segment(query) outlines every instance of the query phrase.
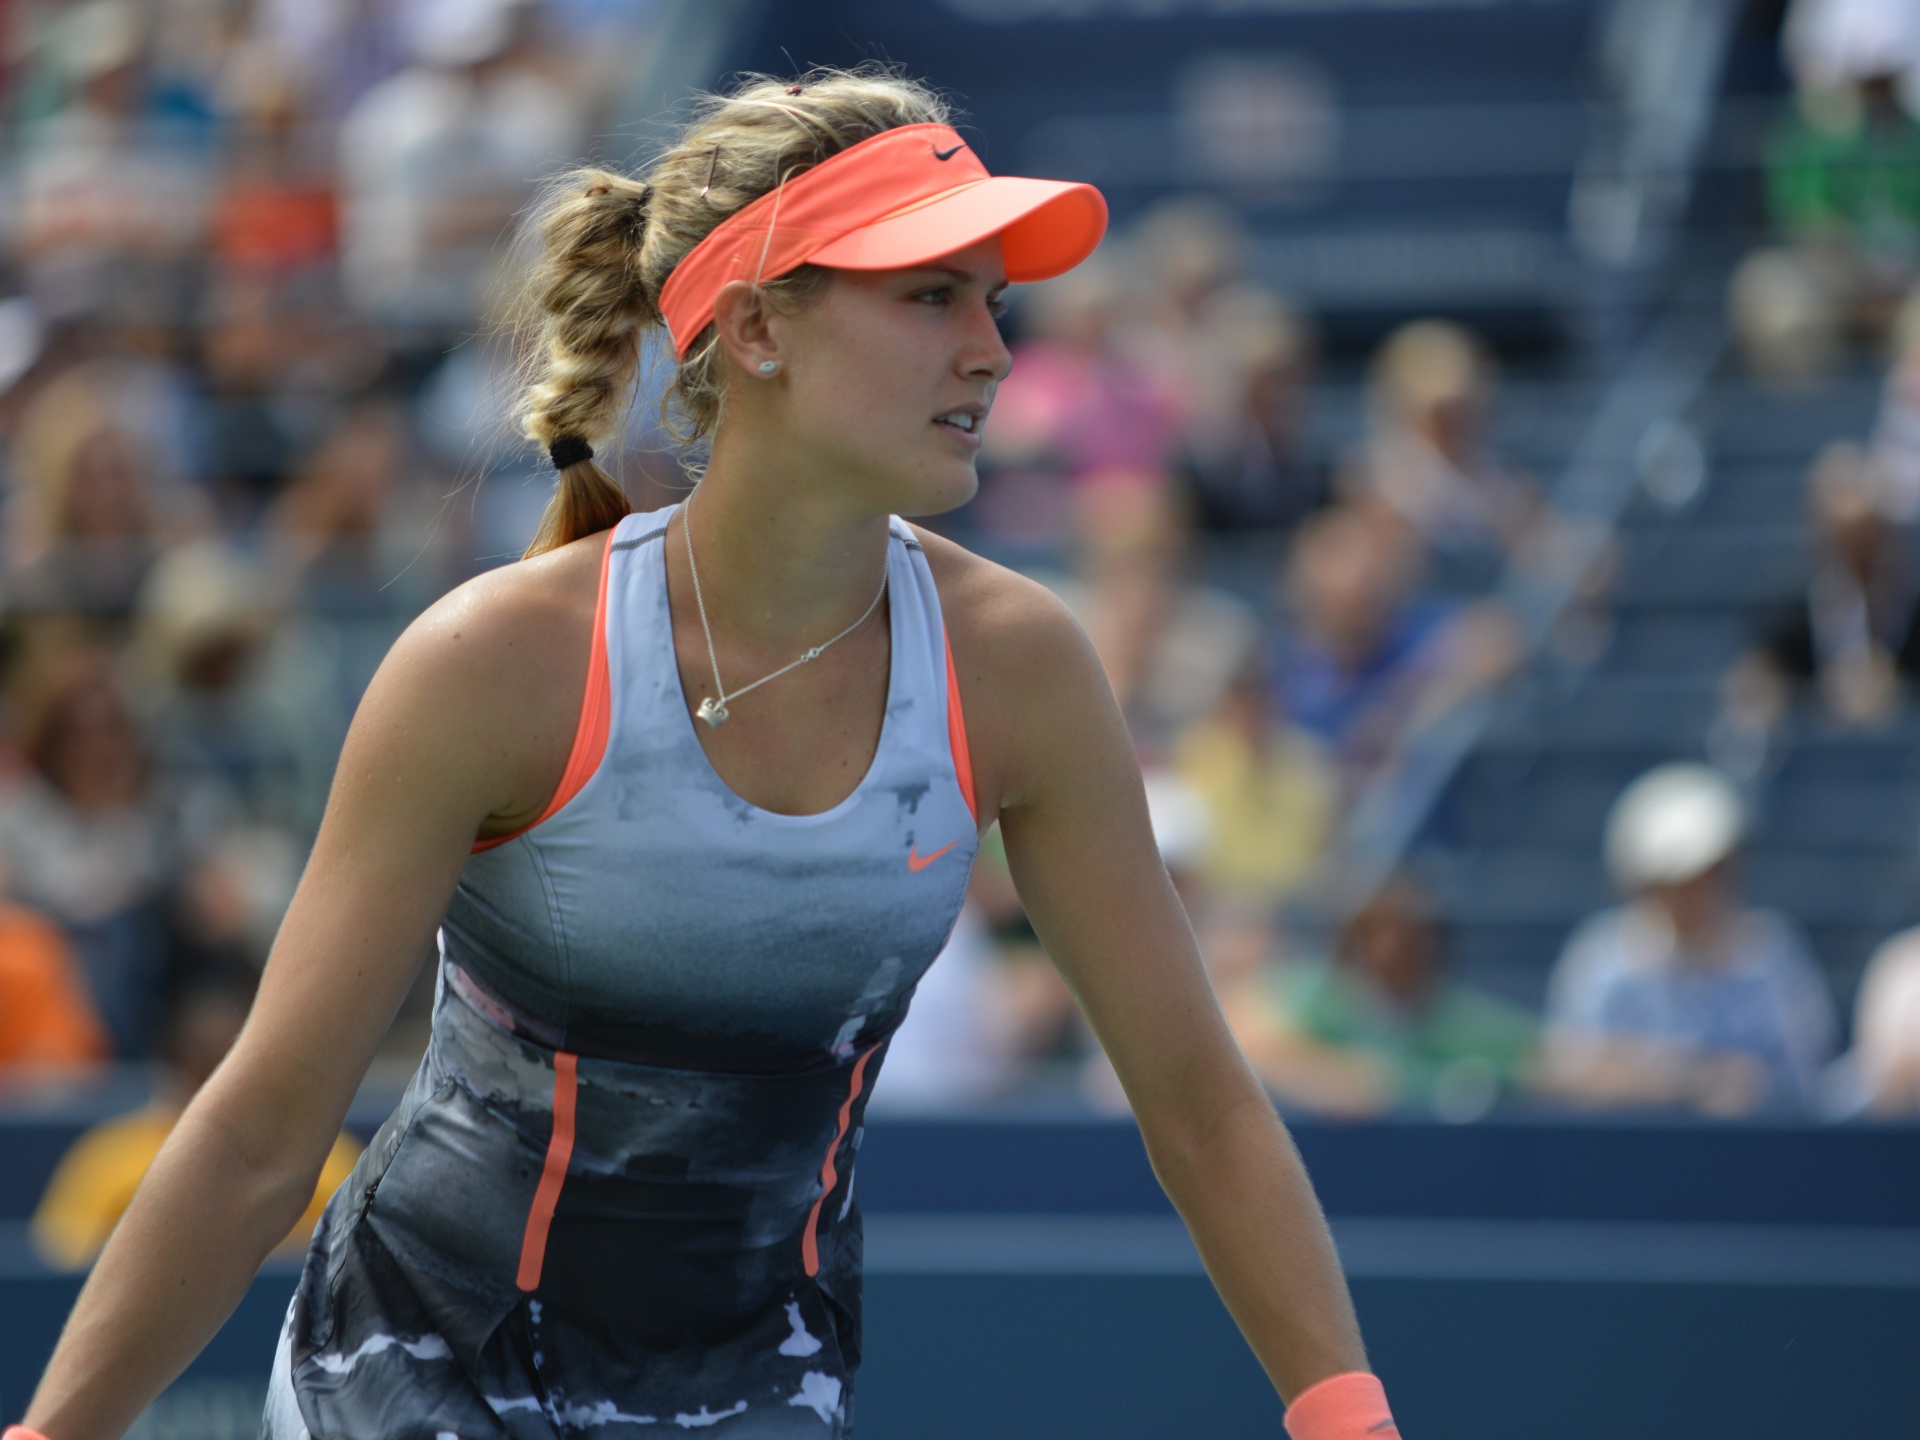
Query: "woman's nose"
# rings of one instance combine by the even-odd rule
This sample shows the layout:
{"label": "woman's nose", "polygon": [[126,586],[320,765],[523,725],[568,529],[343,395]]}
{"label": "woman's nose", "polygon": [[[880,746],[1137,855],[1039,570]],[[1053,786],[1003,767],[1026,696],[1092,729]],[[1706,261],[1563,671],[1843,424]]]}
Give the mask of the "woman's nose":
{"label": "woman's nose", "polygon": [[1005,378],[1010,370],[1012,357],[993,314],[984,305],[979,308],[976,326],[978,333],[970,337],[970,343],[962,359],[962,369],[969,377],[988,378],[996,382]]}

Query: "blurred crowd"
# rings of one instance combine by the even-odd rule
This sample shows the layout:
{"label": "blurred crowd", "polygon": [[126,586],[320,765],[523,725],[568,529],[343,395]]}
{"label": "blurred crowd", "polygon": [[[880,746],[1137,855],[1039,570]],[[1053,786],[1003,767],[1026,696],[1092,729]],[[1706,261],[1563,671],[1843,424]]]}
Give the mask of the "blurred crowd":
{"label": "blurred crowd", "polygon": [[489,339],[514,226],[542,176],[576,159],[607,121],[654,23],[650,0],[413,0],[392,5],[340,0],[67,0],[6,6],[0,89],[0,847],[0,889],[9,903],[0,953],[0,1060],[49,1064],[144,1059],[163,1052],[184,999],[212,981],[243,989],[257,972],[321,815],[333,764],[357,699],[388,646],[425,603],[479,569],[517,554],[545,497],[525,459],[498,434],[503,359]]}
{"label": "blurred crowd", "polygon": [[[1249,276],[1246,238],[1229,212],[1198,199],[1159,205],[1074,274],[1025,296],[1015,363],[986,433],[986,479],[960,533],[973,546],[1042,575],[1075,608],[1095,641],[1135,734],[1160,845],[1240,1044],[1282,1104],[1329,1114],[1476,1118],[1503,1101],[1834,1117],[1920,1113],[1920,930],[1893,936],[1872,959],[1845,1027],[1828,976],[1790,917],[1744,898],[1740,856],[1750,828],[1748,791],[1778,759],[1797,713],[1846,727],[1884,727],[1906,711],[1920,664],[1920,590],[1910,566],[1920,489],[1920,8],[1901,0],[1795,0],[1783,31],[1797,92],[1762,160],[1771,237],[1733,276],[1730,318],[1742,365],[1762,386],[1803,387],[1889,355],[1885,400],[1871,434],[1837,441],[1815,456],[1808,482],[1809,578],[1750,615],[1751,648],[1728,668],[1704,763],[1661,765],[1624,789],[1595,841],[1621,900],[1565,935],[1538,1009],[1475,989],[1450,974],[1441,908],[1413,873],[1373,874],[1351,823],[1437,724],[1527,661],[1526,583],[1558,570],[1570,603],[1543,640],[1572,658],[1604,639],[1613,547],[1590,543],[1498,445],[1499,366],[1481,337],[1446,319],[1416,319],[1385,335],[1365,367],[1363,421],[1331,445],[1313,411],[1324,394],[1313,322]],[[1088,1099],[1119,1106],[1119,1089],[1048,968],[990,847],[955,951],[975,978],[972,1033],[958,989],[937,1018],[917,1010],[891,1061],[912,1053],[916,1086],[893,1083],[892,1104],[940,1104],[959,1077],[989,1094],[1053,1065]],[[967,1060],[944,1077],[907,1042]]]}
{"label": "blurred crowd", "polygon": [[[25,0],[7,7],[0,193],[0,1060],[15,1075],[152,1059],[172,1067],[154,1105],[171,1114],[236,1027],[323,810],[331,769],[356,702],[389,643],[432,597],[522,550],[551,477],[500,430],[511,359],[489,340],[515,225],[544,175],[580,157],[609,125],[655,31],[654,0]],[[1541,1015],[1455,980],[1434,903],[1415,875],[1358,878],[1346,821],[1432,728],[1526,662],[1527,633],[1502,596],[1583,554],[1578,604],[1605,606],[1606,548],[1575,547],[1538,481],[1500,451],[1500,368],[1486,340],[1450,319],[1413,318],[1384,336],[1364,366],[1364,416],[1331,443],[1314,322],[1256,279],[1236,216],[1202,197],[1151,209],[1078,271],[1020,297],[1013,372],[993,407],[978,500],[942,525],[984,552],[1044,578],[1092,634],[1138,743],[1155,829],[1233,1027],[1283,1102],[1346,1117],[1401,1111],[1470,1120],[1522,1092],[1587,1103],[1687,1105],[1712,1113],[1920,1108],[1920,936],[1899,937],[1873,965],[1842,1069],[1833,1001],[1792,923],[1738,900],[1739,761],[1656,771],[1619,799],[1604,844],[1623,902],[1569,936]],[[1777,238],[1734,278],[1733,319],[1751,366],[1770,383],[1804,383],[1864,345],[1894,354],[1879,426],[1815,466],[1810,516],[1822,557],[1809,597],[1792,597],[1726,679],[1728,754],[1763,753],[1798,682],[1862,724],[1891,713],[1920,662],[1904,530],[1920,513],[1920,145],[1904,29],[1821,28],[1801,12],[1874,9],[1798,4],[1788,31],[1802,92],[1767,161]],[[1099,1104],[1116,1089],[1032,933],[992,836],[966,914],[892,1053],[882,1106],[962,1105],[1058,1085]],[[623,469],[642,507],[670,498],[679,472],[640,425]]]}
{"label": "blurred crowd", "polygon": [[[361,693],[392,640],[429,601],[475,572],[518,555],[546,498],[546,479],[502,431],[510,357],[502,353],[499,277],[512,269],[514,228],[544,176],[575,162],[616,120],[620,98],[652,45],[660,7],[648,0],[26,0],[0,7],[0,672],[0,1071],[39,1082],[117,1062],[154,1062],[161,1077],[149,1108],[89,1138],[58,1176],[35,1233],[50,1257],[82,1259],[99,1241],[181,1105],[234,1038],[321,815],[339,746]],[[421,1043],[423,993],[392,1041],[400,1055]]]}
{"label": "blurred crowd", "polygon": [[[1920,1109],[1915,959],[1874,962],[1906,978],[1869,981],[1848,1055],[1828,980],[1794,921],[1742,899],[1739,858],[1750,824],[1739,764],[1668,763],[1626,787],[1596,840],[1621,900],[1567,934],[1538,1011],[1453,976],[1440,908],[1415,873],[1372,874],[1351,833],[1353,813],[1417,751],[1430,728],[1525,662],[1524,579],[1579,554],[1589,573],[1569,577],[1576,608],[1603,611],[1614,565],[1608,546],[1578,547],[1535,480],[1500,454],[1498,366],[1485,342],[1454,322],[1418,319],[1389,332],[1368,360],[1360,436],[1331,451],[1312,422],[1317,354],[1310,322],[1246,277],[1243,238],[1230,214],[1195,200],[1155,208],[1078,273],[1033,291],[987,436],[984,490],[958,527],[970,544],[1038,573],[1077,610],[1101,654],[1137,741],[1156,835],[1228,1018],[1249,1059],[1284,1106],[1348,1118],[1397,1113],[1471,1121],[1502,1103],[1680,1108],[1708,1115],[1898,1113]],[[1098,1105],[1125,1101],[1028,927],[1000,854],[984,850],[966,923],[893,1049],[884,1107],[936,1106],[1013,1089],[1047,1073]],[[1791,708],[1790,679],[1834,659],[1804,636],[1808,605],[1785,599],[1801,626],[1796,672],[1778,613],[1755,614],[1756,647],[1726,677],[1729,699],[1766,692],[1730,723],[1761,726],[1763,754]],[[1816,465],[1813,535],[1836,534],[1836,563],[1889,564],[1906,546],[1884,516],[1856,536],[1857,446]],[[1872,708],[1845,710],[1851,682],[1821,691],[1862,724],[1886,720],[1905,704],[1894,647]],[[1889,953],[1920,952],[1919,934],[1890,941]]]}

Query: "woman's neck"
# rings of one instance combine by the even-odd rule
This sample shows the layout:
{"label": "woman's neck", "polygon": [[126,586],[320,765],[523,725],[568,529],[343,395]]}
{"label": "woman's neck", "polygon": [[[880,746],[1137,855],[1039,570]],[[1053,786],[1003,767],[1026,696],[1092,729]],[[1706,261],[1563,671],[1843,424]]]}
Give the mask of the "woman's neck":
{"label": "woman's neck", "polygon": [[[871,602],[884,566],[888,515],[857,504],[818,477],[740,444],[717,443],[705,476],[682,511],[692,519],[691,536],[708,620],[740,642],[776,649],[805,648],[847,623]],[[684,553],[684,537],[674,549]]]}

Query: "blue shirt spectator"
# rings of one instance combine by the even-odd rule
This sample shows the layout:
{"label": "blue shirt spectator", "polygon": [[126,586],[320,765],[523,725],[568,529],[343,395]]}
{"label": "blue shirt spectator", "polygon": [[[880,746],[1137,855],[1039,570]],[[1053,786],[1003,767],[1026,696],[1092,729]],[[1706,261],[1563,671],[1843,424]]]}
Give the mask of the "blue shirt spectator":
{"label": "blue shirt spectator", "polygon": [[1683,944],[1658,903],[1642,901],[1607,910],[1584,921],[1567,941],[1550,984],[1547,1019],[1553,1043],[1563,1051],[1587,1043],[1626,1039],[1687,1059],[1745,1055],[1757,1066],[1763,1093],[1755,1098],[1761,1107],[1805,1108],[1821,1066],[1832,1054],[1835,1036],[1834,1013],[1823,982],[1797,928],[1775,912],[1749,909],[1736,915],[1716,945],[1697,948]]}
{"label": "blue shirt spectator", "polygon": [[1741,904],[1736,883],[1737,851],[1747,825],[1744,804],[1729,778],[1704,764],[1658,766],[1629,785],[1614,805],[1605,831],[1607,866],[1629,902],[1586,920],[1570,936],[1549,984],[1544,1081],[1565,1096],[1594,1103],[1682,1105],[1725,1116],[1808,1107],[1820,1069],[1833,1053],[1836,1027],[1832,1002],[1803,936],[1784,917]]}

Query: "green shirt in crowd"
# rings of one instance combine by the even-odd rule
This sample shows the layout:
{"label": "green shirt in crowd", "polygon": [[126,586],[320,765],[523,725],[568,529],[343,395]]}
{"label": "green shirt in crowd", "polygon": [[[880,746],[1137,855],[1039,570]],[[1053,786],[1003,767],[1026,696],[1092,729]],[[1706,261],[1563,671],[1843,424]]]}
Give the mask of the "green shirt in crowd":
{"label": "green shirt in crowd", "polygon": [[1326,1045],[1368,1053],[1392,1064],[1401,1076],[1401,1103],[1423,1104],[1430,1100],[1441,1075],[1465,1060],[1485,1067],[1504,1090],[1518,1086],[1537,1033],[1537,1022],[1527,1011],[1464,984],[1440,978],[1424,1006],[1413,1012],[1403,1010],[1365,976],[1338,964],[1322,962],[1291,967],[1281,978],[1281,999],[1288,1015],[1304,1033]]}
{"label": "green shirt in crowd", "polygon": [[1806,239],[1842,234],[1871,252],[1910,258],[1920,235],[1920,127],[1907,117],[1834,129],[1816,126],[1797,116],[1778,132],[1768,147],[1766,173],[1769,208],[1774,224],[1790,236]]}

